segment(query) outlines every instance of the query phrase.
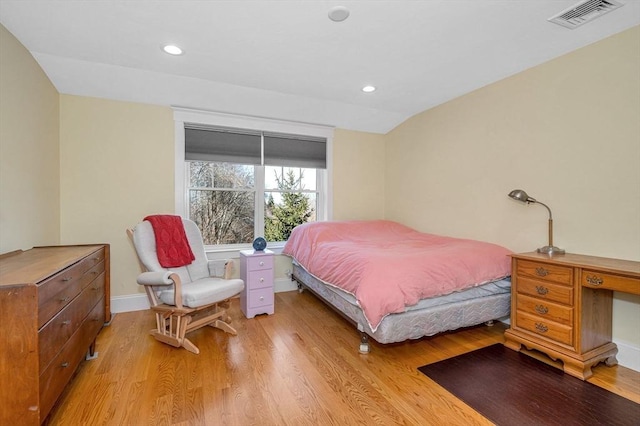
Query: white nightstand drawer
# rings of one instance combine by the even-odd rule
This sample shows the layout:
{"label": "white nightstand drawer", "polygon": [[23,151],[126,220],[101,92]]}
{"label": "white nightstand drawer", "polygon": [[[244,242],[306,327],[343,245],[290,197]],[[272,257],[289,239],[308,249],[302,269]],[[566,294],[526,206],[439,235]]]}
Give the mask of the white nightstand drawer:
{"label": "white nightstand drawer", "polygon": [[273,269],[273,256],[253,256],[248,258],[247,259],[247,271],[269,270]]}
{"label": "white nightstand drawer", "polygon": [[273,287],[264,288],[253,290],[249,292],[249,306],[253,308],[264,306],[272,305],[274,302],[274,296]]}

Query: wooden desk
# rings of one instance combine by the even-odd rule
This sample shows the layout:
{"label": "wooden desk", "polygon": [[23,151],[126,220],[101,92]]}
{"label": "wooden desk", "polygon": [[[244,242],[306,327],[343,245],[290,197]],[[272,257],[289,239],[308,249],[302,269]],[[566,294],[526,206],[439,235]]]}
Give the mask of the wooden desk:
{"label": "wooden desk", "polygon": [[505,346],[517,351],[524,345],[529,349],[535,349],[545,353],[552,358],[563,361],[565,372],[584,380],[592,376],[591,367],[602,361],[611,366],[617,364],[617,347],[611,340],[613,291],[617,291],[640,295],[640,262],[573,254],[553,256],[533,252],[512,255],[512,295],[511,328],[505,332]]}

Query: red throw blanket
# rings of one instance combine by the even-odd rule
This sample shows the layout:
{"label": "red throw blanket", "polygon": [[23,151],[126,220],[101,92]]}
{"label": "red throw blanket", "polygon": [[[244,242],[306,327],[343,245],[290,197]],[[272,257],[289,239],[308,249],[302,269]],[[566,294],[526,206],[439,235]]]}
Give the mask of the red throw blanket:
{"label": "red throw blanket", "polygon": [[150,215],[143,219],[150,222],[154,230],[156,245],[157,255],[160,265],[165,268],[178,267],[191,264],[195,257],[191,249],[187,238],[181,216],[165,215]]}

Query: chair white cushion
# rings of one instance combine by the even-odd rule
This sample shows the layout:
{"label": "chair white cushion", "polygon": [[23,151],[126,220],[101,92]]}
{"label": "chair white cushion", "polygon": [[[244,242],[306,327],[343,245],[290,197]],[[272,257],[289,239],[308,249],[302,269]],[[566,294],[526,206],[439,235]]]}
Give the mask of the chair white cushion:
{"label": "chair white cushion", "polygon": [[[227,299],[236,295],[244,289],[244,282],[240,279],[234,279],[224,280],[226,279],[211,277],[213,278],[205,278],[182,284],[182,299],[183,305],[191,308],[195,308]],[[172,286],[170,289],[161,289],[158,296],[163,303],[170,305],[174,305],[174,291]]]}

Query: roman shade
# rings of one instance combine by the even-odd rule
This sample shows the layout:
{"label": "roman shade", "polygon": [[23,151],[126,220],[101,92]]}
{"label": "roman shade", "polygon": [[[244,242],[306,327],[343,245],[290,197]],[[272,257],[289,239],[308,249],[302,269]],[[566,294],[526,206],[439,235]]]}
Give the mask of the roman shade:
{"label": "roman shade", "polygon": [[189,123],[185,123],[185,161],[206,161],[227,162],[247,164],[326,169],[326,138],[229,128],[213,127]]}

